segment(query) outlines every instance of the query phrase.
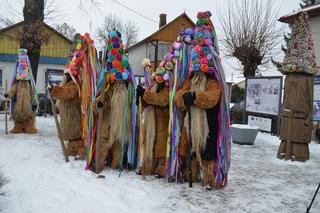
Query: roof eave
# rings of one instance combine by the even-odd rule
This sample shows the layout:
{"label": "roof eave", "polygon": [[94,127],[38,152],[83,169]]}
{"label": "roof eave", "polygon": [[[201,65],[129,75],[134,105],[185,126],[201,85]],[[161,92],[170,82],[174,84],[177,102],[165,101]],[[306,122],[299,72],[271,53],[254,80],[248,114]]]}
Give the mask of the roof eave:
{"label": "roof eave", "polygon": [[[304,13],[304,10],[300,10],[302,11],[297,11],[297,12],[291,15],[286,15],[279,18],[278,21],[289,24],[292,24],[295,18],[299,16],[303,11]],[[311,18],[312,18],[320,16],[320,7],[317,7],[312,9],[305,11],[308,15],[310,19]]]}

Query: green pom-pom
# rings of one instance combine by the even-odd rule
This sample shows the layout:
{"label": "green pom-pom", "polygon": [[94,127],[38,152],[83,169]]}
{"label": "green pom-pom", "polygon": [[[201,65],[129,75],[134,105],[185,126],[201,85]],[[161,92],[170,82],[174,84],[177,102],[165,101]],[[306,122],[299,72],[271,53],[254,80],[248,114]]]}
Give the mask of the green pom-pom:
{"label": "green pom-pom", "polygon": [[201,26],[205,24],[206,23],[205,19],[201,18],[199,20],[198,18],[197,25],[200,26]]}
{"label": "green pom-pom", "polygon": [[111,44],[108,45],[108,50],[110,51],[113,47],[113,45]]}
{"label": "green pom-pom", "polygon": [[121,64],[120,62],[121,67],[122,67],[126,68],[127,66],[127,60],[126,59],[122,59]]}
{"label": "green pom-pom", "polygon": [[124,49],[120,48],[119,47],[118,51],[120,54],[124,54]]}

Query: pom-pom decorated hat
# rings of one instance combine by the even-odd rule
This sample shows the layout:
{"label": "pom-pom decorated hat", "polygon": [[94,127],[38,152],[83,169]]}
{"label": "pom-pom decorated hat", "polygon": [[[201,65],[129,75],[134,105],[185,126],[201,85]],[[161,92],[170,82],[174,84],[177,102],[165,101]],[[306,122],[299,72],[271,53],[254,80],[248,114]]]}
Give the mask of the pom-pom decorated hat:
{"label": "pom-pom decorated hat", "polygon": [[156,79],[157,83],[166,83],[167,86],[169,84],[168,83],[175,67],[176,60],[181,56],[181,52],[185,43],[186,44],[188,45],[193,43],[193,37],[194,33],[192,29],[188,28],[181,31],[176,40],[169,49],[169,52],[165,55],[163,59],[160,63],[160,65],[156,70],[155,75],[156,73]]}
{"label": "pom-pom decorated hat", "polygon": [[105,67],[105,71],[109,73],[109,80],[113,81],[116,80],[130,80],[130,76],[131,76],[127,57],[125,55],[125,51],[123,43],[121,37],[121,33],[117,31],[112,31],[108,33],[107,52],[107,61]]}
{"label": "pom-pom decorated hat", "polygon": [[16,68],[15,72],[16,80],[31,80],[32,78],[32,72],[30,62],[27,54],[27,50],[25,49],[19,49],[18,58],[16,64]]}
{"label": "pom-pom decorated hat", "polygon": [[199,12],[197,16],[198,19],[196,25],[194,36],[194,46],[191,51],[191,57],[189,65],[189,72],[200,72],[212,74],[214,67],[213,60],[213,56],[211,50],[211,46],[219,56],[219,52],[216,40],[216,35],[215,30],[210,19],[211,14],[208,10],[207,12]]}
{"label": "pom-pom decorated hat", "polygon": [[89,33],[85,33],[84,35],[80,36],[80,38],[77,42],[75,51],[72,58],[66,66],[66,72],[71,74],[76,77],[80,75],[80,71],[85,53],[87,51],[88,47],[89,44],[93,44],[94,42],[90,37]]}

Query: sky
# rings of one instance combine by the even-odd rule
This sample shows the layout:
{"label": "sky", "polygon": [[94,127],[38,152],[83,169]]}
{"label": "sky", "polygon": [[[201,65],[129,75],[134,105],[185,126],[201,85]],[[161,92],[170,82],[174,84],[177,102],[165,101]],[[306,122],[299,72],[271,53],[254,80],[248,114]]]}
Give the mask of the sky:
{"label": "sky", "polygon": [[[163,13],[167,14],[167,23],[184,12],[196,23],[196,15],[198,11],[204,11],[208,10],[212,12],[212,20],[218,35],[218,39],[223,37],[222,26],[221,28],[220,20],[226,10],[228,2],[243,1],[241,0],[166,0],[157,1],[147,0],[94,0],[98,2],[98,7],[94,7],[87,2],[90,0],[47,0],[50,7],[56,10],[45,20],[49,24],[61,24],[65,22],[72,26],[81,34],[88,32],[96,39],[97,28],[103,25],[105,15],[111,13],[115,14],[124,21],[133,21],[138,26],[139,30],[138,40],[141,40],[156,31],[158,27],[159,14]],[[0,14],[5,17],[13,20],[17,22],[23,20],[22,11],[24,0],[0,0]],[[287,14],[299,8],[300,0],[272,0],[274,5],[274,9],[279,11],[278,14],[279,17]],[[236,72],[240,64],[235,60],[228,58],[225,64],[232,72]],[[141,16],[118,4],[120,3],[136,11],[145,17]],[[80,1],[88,3],[83,4],[88,11],[80,10]],[[279,27],[287,28],[286,24],[278,23]],[[281,58],[280,50],[276,56]],[[257,0],[260,1],[267,1],[265,0]]]}

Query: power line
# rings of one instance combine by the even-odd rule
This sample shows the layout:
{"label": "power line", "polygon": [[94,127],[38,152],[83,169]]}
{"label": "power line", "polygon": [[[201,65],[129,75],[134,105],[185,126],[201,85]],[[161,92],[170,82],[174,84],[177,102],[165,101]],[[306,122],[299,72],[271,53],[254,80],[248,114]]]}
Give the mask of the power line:
{"label": "power line", "polygon": [[140,16],[144,18],[149,20],[150,21],[155,22],[153,23],[158,23],[158,22],[148,17],[147,17],[133,9],[132,9],[121,3],[116,0],[113,0],[114,2],[123,7]]}

